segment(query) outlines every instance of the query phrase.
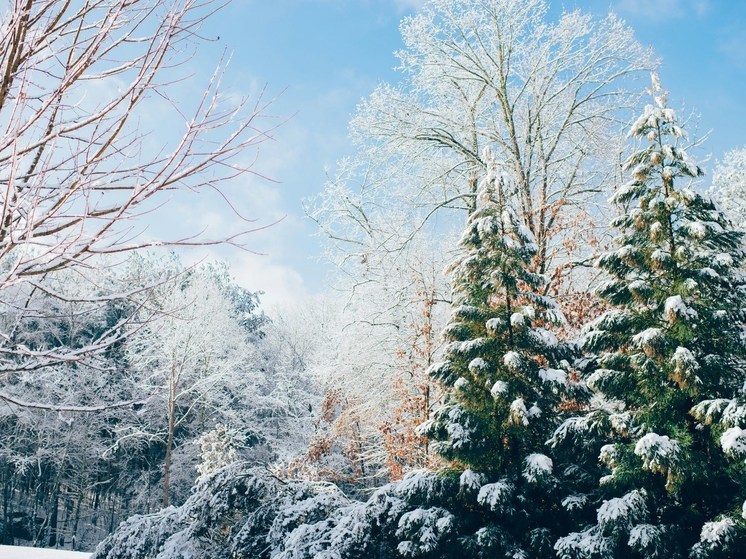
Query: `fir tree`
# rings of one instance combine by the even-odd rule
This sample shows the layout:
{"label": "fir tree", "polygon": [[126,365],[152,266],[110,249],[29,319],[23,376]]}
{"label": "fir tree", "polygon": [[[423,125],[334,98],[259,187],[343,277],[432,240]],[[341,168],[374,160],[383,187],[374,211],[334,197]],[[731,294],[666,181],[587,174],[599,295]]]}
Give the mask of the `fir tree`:
{"label": "fir tree", "polygon": [[551,554],[551,534],[561,518],[559,480],[566,472],[547,455],[546,442],[557,425],[561,407],[580,396],[570,377],[570,347],[558,341],[550,328],[563,320],[554,300],[543,294],[547,279],[531,270],[537,248],[531,233],[508,204],[510,181],[498,171],[498,165],[488,149],[484,153],[488,172],[478,187],[476,208],[469,217],[460,242],[462,253],[450,268],[453,288],[453,313],[443,335],[447,344],[442,361],[432,367],[429,374],[445,386],[447,397],[421,430],[434,440],[434,449],[451,462],[452,473],[459,474],[463,493],[473,492],[477,503],[460,503],[467,510],[477,504],[483,507],[478,515],[460,514],[462,525],[480,527],[462,540],[483,553],[528,553],[532,558]]}
{"label": "fir tree", "polygon": [[[670,558],[736,557],[743,553],[744,525],[741,515],[746,491],[746,469],[744,465],[746,410],[734,399],[742,392],[745,380],[743,331],[745,284],[739,267],[743,261],[742,234],[734,229],[712,202],[687,187],[702,171],[681,146],[686,136],[654,75],[652,93],[654,102],[634,124],[629,133],[645,144],[624,163],[633,178],[615,194],[612,200],[627,210],[611,224],[620,230],[619,248],[602,256],[597,265],[611,276],[598,292],[614,308],[586,327],[584,348],[598,355],[598,366],[586,381],[605,398],[605,408],[568,421],[555,436],[555,441],[578,431],[591,438],[600,434],[608,443],[600,449],[600,460],[608,469],[598,493],[603,500],[592,526],[561,539],[556,547],[561,558],[621,557]],[[727,407],[740,410],[717,425]]]}

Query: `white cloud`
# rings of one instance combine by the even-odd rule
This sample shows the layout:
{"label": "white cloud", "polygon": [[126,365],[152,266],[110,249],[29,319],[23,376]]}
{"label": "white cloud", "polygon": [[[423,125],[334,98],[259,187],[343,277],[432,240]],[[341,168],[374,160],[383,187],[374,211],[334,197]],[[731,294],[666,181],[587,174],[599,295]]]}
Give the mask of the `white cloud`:
{"label": "white cloud", "polygon": [[238,284],[252,291],[263,291],[264,293],[261,298],[263,308],[267,309],[281,304],[296,303],[308,296],[303,278],[296,270],[291,267],[276,261],[270,256],[243,254],[230,259],[231,272]]}

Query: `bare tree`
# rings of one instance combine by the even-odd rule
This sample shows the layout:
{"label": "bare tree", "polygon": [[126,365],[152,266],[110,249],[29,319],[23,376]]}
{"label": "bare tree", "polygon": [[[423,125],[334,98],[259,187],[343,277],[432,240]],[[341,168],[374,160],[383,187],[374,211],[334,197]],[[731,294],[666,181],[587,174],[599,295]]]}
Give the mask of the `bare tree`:
{"label": "bare tree", "polygon": [[[181,190],[211,193],[234,209],[224,190],[228,182],[252,170],[255,146],[269,138],[273,123],[263,121],[268,104],[267,100],[221,96],[220,87],[226,60],[183,102],[188,66],[203,23],[221,5],[211,0],[12,0],[6,3],[0,21],[0,232],[0,298],[4,304],[23,311],[36,294],[64,297],[49,288],[46,278],[64,268],[85,275],[86,270],[101,266],[101,257],[126,253],[147,246],[203,245],[217,243],[243,244],[243,236],[256,226],[236,213],[239,226],[228,238],[209,239],[199,232],[182,238],[144,239],[137,220],[166,202],[165,193]],[[17,343],[12,332],[0,332],[0,373],[89,358],[126,335],[127,316],[84,347],[30,347]],[[81,297],[102,304],[118,297],[132,300],[137,306],[147,304],[147,286],[120,287],[113,291],[100,287]]]}
{"label": "bare tree", "polygon": [[718,162],[714,169],[710,193],[732,221],[735,227],[742,230],[746,228],[746,146],[730,150],[725,155],[723,160]]}
{"label": "bare tree", "polygon": [[[534,269],[561,281],[571,260],[594,249],[590,205],[609,192],[619,171],[621,121],[633,116],[625,111],[637,102],[638,92],[631,82],[654,64],[651,53],[637,43],[630,28],[612,15],[598,19],[574,10],[551,21],[545,0],[430,0],[416,16],[405,19],[401,27],[404,47],[399,53],[401,82],[380,85],[360,106],[350,125],[357,152],[339,165],[338,173],[306,210],[327,238],[331,258],[343,274],[340,287],[350,299],[344,333],[359,336],[355,356],[374,340],[392,356],[413,338],[406,310],[420,305],[415,278],[429,269],[441,270],[454,256],[458,232],[475,203],[477,180],[484,173],[483,148],[490,146],[504,172],[515,179],[509,196],[539,245]],[[400,395],[418,391],[415,374],[401,377],[400,394],[376,387],[374,394],[385,393],[391,403],[388,411],[377,415],[390,422],[396,415],[389,410],[408,403]],[[397,368],[388,364],[356,373],[353,387],[365,386],[364,376],[383,386],[397,379]],[[448,280],[431,278],[425,284],[435,311],[440,311],[450,300]],[[332,366],[335,386],[343,386],[345,367]],[[438,332],[444,325],[436,312],[431,325]],[[408,364],[415,373],[417,363]]]}
{"label": "bare tree", "polygon": [[477,178],[483,172],[482,149],[491,145],[501,165],[516,178],[515,198],[524,220],[536,237],[539,248],[536,267],[542,273],[553,269],[563,236],[557,234],[602,191],[609,191],[609,181],[618,171],[618,123],[636,97],[625,92],[626,82],[654,64],[651,54],[637,43],[631,30],[613,15],[598,20],[578,11],[564,13],[556,22],[549,22],[545,0],[440,0],[427,2],[420,13],[402,22],[403,50],[398,53],[403,79],[400,85],[381,85],[362,103],[350,126],[359,146],[357,157],[342,164],[339,179],[331,182],[326,192],[309,211],[344,256],[354,254],[372,264],[383,253],[397,252],[415,236],[454,221],[450,210],[458,210],[459,224],[473,208]]}
{"label": "bare tree", "polygon": [[176,431],[183,424],[197,417],[199,423],[206,424],[218,408],[229,403],[224,389],[231,381],[235,383],[243,377],[256,377],[251,361],[252,351],[246,342],[246,333],[242,330],[231,304],[219,287],[216,276],[208,269],[196,269],[173,288],[162,289],[157,303],[168,313],[163,318],[131,335],[127,342],[128,360],[136,376],[142,377],[143,393],[153,395],[146,405],[146,412],[165,419],[165,425],[159,422],[154,426],[147,426],[144,432],[135,431],[123,433],[124,437],[143,436],[159,440],[165,447],[163,486],[163,506],[169,505],[173,454],[176,443]]}

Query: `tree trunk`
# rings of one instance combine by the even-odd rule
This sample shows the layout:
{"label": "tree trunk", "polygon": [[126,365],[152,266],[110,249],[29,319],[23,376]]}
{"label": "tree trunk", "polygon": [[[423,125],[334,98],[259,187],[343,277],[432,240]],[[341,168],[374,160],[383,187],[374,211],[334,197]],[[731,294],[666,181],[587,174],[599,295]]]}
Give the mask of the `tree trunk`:
{"label": "tree trunk", "polygon": [[59,498],[59,486],[55,487],[54,495],[51,500],[51,514],[49,524],[49,537],[47,547],[52,548],[56,547],[58,536],[58,520]]}
{"label": "tree trunk", "polygon": [[174,439],[175,421],[176,376],[176,366],[175,363],[172,367],[169,390],[168,415],[168,430],[164,471],[163,496],[163,507],[169,507],[170,475],[172,451]]}

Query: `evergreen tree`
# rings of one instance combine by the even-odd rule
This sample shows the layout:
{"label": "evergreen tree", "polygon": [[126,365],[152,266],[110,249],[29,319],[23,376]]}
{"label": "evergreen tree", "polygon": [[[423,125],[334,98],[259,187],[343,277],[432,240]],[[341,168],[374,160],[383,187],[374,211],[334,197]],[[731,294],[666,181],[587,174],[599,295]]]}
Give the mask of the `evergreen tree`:
{"label": "evergreen tree", "polygon": [[543,276],[531,271],[532,258],[537,254],[532,232],[520,222],[505,200],[506,176],[498,176],[497,165],[488,149],[484,151],[489,171],[478,187],[476,209],[469,217],[459,244],[464,252],[448,269],[452,280],[452,315],[443,333],[446,347],[442,361],[432,366],[428,374],[450,389],[446,404],[438,409],[425,427],[440,454],[454,461],[459,469],[471,468],[490,475],[520,474],[525,453],[539,450],[552,431],[553,413],[567,390],[567,371],[549,367],[568,355],[567,346],[559,343],[554,335],[545,327],[560,321],[561,315],[552,299],[541,294],[546,282]]}
{"label": "evergreen tree", "polygon": [[745,379],[744,308],[746,283],[739,267],[743,260],[742,233],[735,230],[712,202],[679,183],[690,183],[703,172],[681,146],[686,137],[655,75],[651,92],[654,99],[629,131],[644,144],[624,164],[633,177],[612,199],[626,210],[612,225],[620,230],[619,248],[600,257],[597,265],[611,276],[598,292],[614,308],[586,327],[584,348],[598,355],[597,366],[586,382],[604,397],[604,408],[567,421],[554,437],[555,442],[572,434],[604,438],[607,443],[600,450],[600,460],[608,469],[597,494],[603,500],[590,527],[561,539],[556,546],[560,558],[623,557],[668,558],[742,557],[746,533],[741,515],[746,493],[746,470],[742,459],[746,449],[746,408],[741,404]]}
{"label": "evergreen tree", "polygon": [[[552,462],[545,444],[557,425],[561,407],[579,397],[577,385],[571,381],[568,359],[572,354],[569,345],[559,342],[549,328],[563,320],[553,300],[543,294],[547,279],[531,270],[537,248],[532,234],[508,204],[510,181],[501,172],[489,149],[484,152],[488,172],[478,186],[476,207],[470,216],[460,242],[462,253],[450,268],[453,288],[453,311],[443,335],[447,343],[443,359],[428,372],[446,388],[446,399],[421,430],[434,440],[434,449],[451,462],[451,474],[459,474],[463,498],[457,515],[463,528],[461,542],[486,556],[496,553],[536,557],[551,556],[552,535],[563,516],[560,509],[560,477],[569,473]],[[468,512],[477,504],[481,505],[476,514]]]}

